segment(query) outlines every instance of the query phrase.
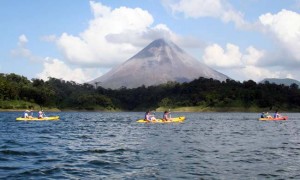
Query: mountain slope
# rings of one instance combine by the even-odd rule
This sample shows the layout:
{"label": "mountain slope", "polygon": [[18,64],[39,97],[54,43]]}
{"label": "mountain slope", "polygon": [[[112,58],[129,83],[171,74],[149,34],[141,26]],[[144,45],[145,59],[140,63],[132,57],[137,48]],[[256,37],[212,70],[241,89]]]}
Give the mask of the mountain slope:
{"label": "mountain slope", "polygon": [[186,53],[176,45],[163,39],[159,39],[154,41],[127,61],[100,77],[90,82],[93,83],[99,82],[99,85],[105,88],[110,88],[114,89],[122,87],[135,88],[143,85],[147,86],[165,83],[169,81],[184,82],[188,82],[200,77],[211,78],[223,81],[229,78],[225,75],[218,72],[201,63]]}
{"label": "mountain slope", "polygon": [[283,79],[273,78],[267,78],[263,80],[259,83],[265,83],[267,81],[270,83],[274,83],[279,85],[282,84],[288,86],[289,86],[294,83],[294,84],[298,84],[296,85],[300,86],[300,82],[296,80],[287,78]]}

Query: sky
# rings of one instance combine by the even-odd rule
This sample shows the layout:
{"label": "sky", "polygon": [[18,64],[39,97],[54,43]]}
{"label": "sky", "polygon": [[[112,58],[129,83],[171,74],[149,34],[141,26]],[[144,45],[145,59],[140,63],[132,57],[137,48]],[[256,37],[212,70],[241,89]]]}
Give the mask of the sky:
{"label": "sky", "polygon": [[0,73],[13,73],[24,76],[30,79],[36,78],[46,80],[50,77],[81,83],[88,82],[99,77],[132,57],[155,39],[164,38],[172,41],[192,56],[201,62],[237,81],[244,81],[253,80],[258,82],[266,78],[291,78],[300,81],[300,0],[162,0],[93,0],[76,0],[0,0]]}

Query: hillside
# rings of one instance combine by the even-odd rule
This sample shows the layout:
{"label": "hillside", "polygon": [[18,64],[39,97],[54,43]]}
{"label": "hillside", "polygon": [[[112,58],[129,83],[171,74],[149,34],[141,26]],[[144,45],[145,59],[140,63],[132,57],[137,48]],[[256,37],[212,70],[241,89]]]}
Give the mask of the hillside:
{"label": "hillside", "polygon": [[142,87],[130,89],[125,88],[121,88],[117,90],[107,89],[100,87],[96,88],[92,85],[88,84],[78,84],[59,79],[51,78],[46,81],[35,79],[30,81],[25,77],[14,74],[0,74],[0,105],[0,109],[7,110],[16,110],[31,109],[38,110],[42,109],[104,111],[142,111],[156,109],[162,109],[160,110],[171,109],[181,111],[246,111],[253,112],[279,109],[281,111],[294,111],[299,112],[300,106],[300,89],[295,86],[285,86],[267,83],[265,84],[258,84],[251,80],[242,82],[237,82],[233,80],[226,80],[226,82],[221,82],[217,80],[203,78],[199,78],[188,83],[169,83],[156,86]]}
{"label": "hillside", "polygon": [[294,83],[295,84],[297,84],[300,88],[300,82],[294,79],[284,78],[286,79],[271,78],[267,78],[263,80],[259,83],[265,83],[267,80],[269,83],[273,83],[278,85],[282,84],[288,86],[289,86]]}

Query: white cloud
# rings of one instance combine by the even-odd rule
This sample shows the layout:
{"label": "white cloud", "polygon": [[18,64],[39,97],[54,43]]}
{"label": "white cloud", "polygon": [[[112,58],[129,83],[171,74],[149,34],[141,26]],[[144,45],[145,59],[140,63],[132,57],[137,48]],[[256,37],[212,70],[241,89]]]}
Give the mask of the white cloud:
{"label": "white cloud", "polygon": [[244,76],[244,79],[251,79],[258,82],[266,78],[286,78],[299,79],[300,77],[298,74],[297,70],[295,71],[293,71],[278,67],[274,68],[269,68],[253,66],[249,65],[250,66],[246,66],[244,69],[238,70],[238,71],[243,78]]}
{"label": "white cloud", "polygon": [[139,8],[133,8],[122,7],[114,9],[95,2],[90,2],[90,4],[94,17],[89,23],[89,27],[77,36],[64,33],[57,39],[57,44],[59,48],[70,63],[78,64],[85,66],[98,65],[102,67],[111,67],[121,63],[129,58],[147,45],[147,44],[156,39],[161,38],[169,39],[178,44],[187,47],[201,46],[201,42],[200,42],[194,38],[180,36],[174,33],[164,24],[153,25],[154,21],[152,15],[146,11]]}
{"label": "white cloud", "polygon": [[28,42],[28,37],[27,39],[26,35],[23,34],[19,36],[17,45],[18,45],[16,49],[11,50],[11,55],[17,57],[23,57],[28,59],[33,62],[37,62],[41,61],[41,58],[37,56],[36,56],[33,54],[32,53],[26,46]]}
{"label": "white cloud", "polygon": [[23,34],[19,36],[19,41],[18,45],[20,45],[20,46],[25,44],[29,41],[28,40],[26,36],[26,35]]}
{"label": "white cloud", "polygon": [[235,45],[231,44],[227,44],[226,46],[226,50],[225,50],[220,46],[217,44],[213,44],[213,45],[206,47],[204,51],[203,59],[206,64],[210,66],[225,68],[232,68],[241,67],[242,63],[242,55],[239,50],[239,47]]}
{"label": "white cloud", "polygon": [[65,56],[65,58],[72,62],[76,64],[85,63],[91,63],[97,60],[94,53],[93,54],[92,50],[87,43],[83,42],[79,37],[73,36],[65,33],[59,38],[58,43],[59,48],[63,51],[63,53]]}
{"label": "white cloud", "polygon": [[239,70],[236,71],[240,72],[240,75],[245,77],[243,78],[245,79],[251,79],[255,81],[259,81],[265,78],[276,78],[280,77],[280,73],[275,71],[275,72],[271,70],[264,68],[257,67],[255,66],[249,65]]}
{"label": "white cloud", "polygon": [[300,62],[300,50],[299,52],[300,46],[300,14],[295,12],[283,9],[279,13],[275,14],[268,13],[260,16],[259,21],[264,29],[265,33],[272,36],[275,40],[277,42],[277,46],[279,47],[282,54],[282,58],[286,60],[291,62],[293,61]]}
{"label": "white cloud", "polygon": [[55,59],[47,57],[44,62],[43,64],[43,68],[44,68],[42,72],[38,74],[37,75],[38,78],[46,80],[49,78],[47,77],[52,77],[69,81],[75,81],[73,82],[83,83],[87,81],[87,79],[91,79],[83,69],[79,68],[75,68],[73,69],[66,65],[64,62],[57,59]]}
{"label": "white cloud", "polygon": [[189,1],[181,0],[178,2],[174,2],[170,4],[170,6],[174,13],[175,12],[184,13],[185,16],[188,17],[196,18],[203,17],[220,17],[222,13],[223,9],[222,5],[220,0],[191,0]]}
{"label": "white cloud", "polygon": [[241,81],[251,79],[258,82],[265,78],[291,78],[300,79],[298,66],[293,69],[286,66],[284,64],[280,65],[275,64],[273,65],[266,65],[265,61],[275,56],[263,50],[259,50],[252,46],[249,46],[246,50],[245,48],[245,53],[241,52],[239,46],[232,44],[227,44],[225,48],[224,48],[217,44],[213,44],[205,48],[204,53],[202,58],[205,63],[211,67],[218,70],[232,78]]}
{"label": "white cloud", "polygon": [[287,71],[283,69],[276,67],[261,67],[260,64],[264,59],[266,55],[266,51],[256,49],[252,46],[248,47],[245,51],[245,53],[242,53],[237,45],[231,44],[227,44],[226,48],[222,48],[219,44],[214,44],[205,48],[203,59],[206,64],[216,69],[218,69],[230,77],[234,77],[234,79],[242,81],[242,80],[246,80],[251,79],[255,81],[259,81],[265,78],[269,78],[290,77],[291,75],[291,71]]}
{"label": "white cloud", "polygon": [[175,39],[176,35],[170,31],[166,25],[161,24],[151,27],[154,21],[152,15],[147,11],[140,8],[131,8],[123,7],[112,9],[97,2],[92,1],[90,4],[94,18],[89,23],[88,28],[78,35],[71,35],[67,33],[63,33],[60,37],[58,37],[56,42],[59,48],[65,57],[70,63],[79,64],[82,66],[92,66],[97,65],[103,67],[111,67],[124,61],[130,58],[133,54],[137,52],[149,42],[157,38],[166,37]]}
{"label": "white cloud", "polygon": [[46,42],[55,42],[57,39],[56,35],[46,35],[48,36],[44,36],[40,39]]}
{"label": "white cloud", "polygon": [[[283,9],[276,14],[267,13],[260,16],[258,27],[266,34],[273,39],[275,48],[269,52],[262,50],[258,50],[252,46],[248,47],[245,54],[239,55],[239,53],[235,53],[235,56],[230,56],[228,44],[226,50],[217,45],[207,47],[205,53],[206,61],[214,67],[223,71],[223,73],[230,75],[231,74],[239,80],[243,80],[252,79],[256,81],[259,81],[265,78],[291,78],[300,79],[299,73],[300,57],[300,14],[295,12]],[[241,68],[235,68],[232,66],[233,62],[242,64]],[[220,52],[213,55],[211,55],[213,51]],[[209,48],[212,52],[208,52]],[[227,59],[231,57],[231,61]]]}
{"label": "white cloud", "polygon": [[161,24],[153,25],[154,20],[150,13],[140,8],[131,8],[123,7],[112,9],[99,3],[91,1],[90,4],[91,10],[94,16],[89,22],[89,26],[81,33],[77,35],[72,35],[67,33],[63,33],[59,36],[55,35],[50,35],[41,37],[41,41],[51,42],[55,42],[58,48],[63,53],[64,59],[60,60],[53,58],[41,58],[34,55],[26,46],[28,39],[24,34],[19,37],[18,47],[10,52],[15,56],[18,56],[44,64],[42,72],[38,74],[38,78],[46,79],[49,77],[61,78],[65,80],[72,80],[78,82],[86,82],[100,76],[110,68],[128,59],[150,42],[155,39],[162,38],[170,39],[175,42],[182,42],[188,45],[196,44],[196,40],[190,41],[186,40],[172,32],[165,24]]}
{"label": "white cloud", "polygon": [[260,67],[251,65],[247,65],[241,68],[227,69],[223,69],[222,72],[235,80],[240,81],[250,80],[250,79],[255,81],[258,82],[266,78],[300,78],[295,76],[294,77],[295,72],[288,71],[276,68],[272,68]]}
{"label": "white cloud", "polygon": [[232,22],[239,28],[260,31],[273,38],[275,49],[268,52],[263,50],[258,50],[252,46],[249,46],[243,54],[237,45],[227,43],[226,47],[224,48],[217,44],[210,45],[205,48],[203,54],[203,61],[210,66],[223,72],[228,72],[239,78],[242,76],[246,79],[250,78],[255,79],[270,77],[290,77],[292,76],[299,79],[298,70],[299,72],[300,58],[300,15],[299,13],[284,9],[275,14],[268,13],[261,15],[256,23],[251,24],[246,21],[243,14],[239,11],[235,10],[228,0],[162,0],[167,7],[175,14],[182,14],[187,18],[196,18],[210,17],[219,19],[226,23]]}
{"label": "white cloud", "polygon": [[242,57],[242,62],[246,65],[255,65],[259,66],[260,62],[261,63],[260,61],[264,58],[266,53],[262,50],[258,50],[252,46],[251,46],[246,49],[247,54],[244,54]]}
{"label": "white cloud", "polygon": [[188,0],[190,1],[184,0],[164,0],[164,4],[171,9],[173,13],[183,13],[186,18],[194,18],[211,17],[220,19],[224,22],[226,23],[230,22],[234,22],[237,27],[242,28],[249,28],[251,24],[249,24],[244,20],[243,15],[241,12],[235,10],[227,1],[228,0]]}
{"label": "white cloud", "polygon": [[106,6],[104,6],[100,3],[97,3],[93,1],[90,1],[90,4],[92,12],[93,13],[95,17],[99,17],[107,15],[109,15],[111,11],[111,8]]}
{"label": "white cloud", "polygon": [[158,24],[152,28],[144,31],[140,32],[133,30],[127,30],[120,33],[113,33],[109,34],[106,36],[106,40],[111,43],[120,44],[125,44],[123,43],[131,44],[135,47],[142,47],[149,43],[149,40],[155,40],[153,39],[163,38],[176,40],[177,37],[166,25],[162,24]]}
{"label": "white cloud", "polygon": [[[26,35],[23,34],[19,36],[19,40],[17,44],[17,48],[12,50],[11,53],[13,56],[20,57],[24,58],[36,64],[43,63],[43,68],[42,72],[37,74],[37,78],[40,78],[46,80],[50,77],[60,78],[69,81],[74,81],[79,83],[83,83],[87,81],[88,80],[92,80],[95,76],[96,75],[102,75],[99,71],[91,69],[74,68],[74,69],[71,68],[66,64],[64,62],[57,59],[49,58],[50,57],[42,58],[37,56],[33,54],[30,50],[26,48],[27,43],[29,42],[26,36]],[[48,37],[45,37],[44,40],[50,39],[49,40],[53,39],[53,35]]]}
{"label": "white cloud", "polygon": [[57,42],[58,46],[68,60],[72,63],[84,65],[92,65],[96,64],[104,66],[112,66],[112,64],[119,63],[129,58],[137,49],[129,43],[117,43],[108,41],[107,37],[114,34],[119,34],[124,32],[141,33],[148,30],[147,29],[153,22],[153,18],[148,12],[138,8],[133,9],[124,7],[122,7],[112,10],[108,7],[105,6],[100,3],[90,2],[90,4],[94,17],[89,23],[89,27],[78,36],[71,35],[64,33],[58,38]]}

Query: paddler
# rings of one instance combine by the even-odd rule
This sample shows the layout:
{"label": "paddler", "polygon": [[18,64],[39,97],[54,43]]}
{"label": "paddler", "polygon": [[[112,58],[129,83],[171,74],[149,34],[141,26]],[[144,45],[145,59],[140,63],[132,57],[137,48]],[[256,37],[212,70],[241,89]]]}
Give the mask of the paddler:
{"label": "paddler", "polygon": [[145,114],[145,118],[144,118],[147,122],[156,121],[156,119],[154,115],[150,114],[150,111],[147,111]]}
{"label": "paddler", "polygon": [[262,112],[261,117],[262,118],[266,118],[265,112]]}
{"label": "paddler", "polygon": [[278,118],[282,116],[278,113],[278,110],[276,110],[274,116],[274,118]]}
{"label": "paddler", "polygon": [[29,114],[27,113],[31,112],[29,110],[25,110],[23,117],[24,118],[29,118]]}
{"label": "paddler", "polygon": [[266,112],[265,115],[265,117],[270,119],[271,118],[272,118],[271,114],[270,116],[268,112]]}
{"label": "paddler", "polygon": [[163,118],[162,117],[163,121],[172,121],[172,120],[169,115],[170,115],[170,112],[168,111],[164,111]]}
{"label": "paddler", "polygon": [[40,111],[38,113],[38,118],[41,119],[43,118],[43,113],[44,112]]}

